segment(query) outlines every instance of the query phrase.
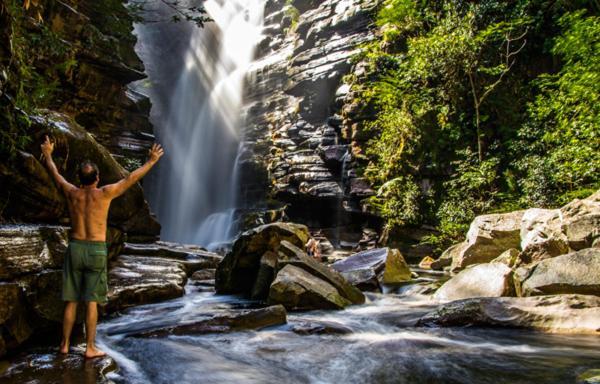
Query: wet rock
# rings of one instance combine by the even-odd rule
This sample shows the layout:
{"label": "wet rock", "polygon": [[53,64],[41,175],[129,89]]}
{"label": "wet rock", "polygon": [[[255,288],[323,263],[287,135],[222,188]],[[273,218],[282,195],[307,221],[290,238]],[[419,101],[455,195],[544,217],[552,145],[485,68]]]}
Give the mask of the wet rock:
{"label": "wet rock", "polygon": [[296,266],[327,282],[333,286],[338,290],[339,294],[354,304],[362,304],[365,300],[364,295],[356,288],[352,285],[338,272],[326,265],[321,263],[310,257],[301,249],[286,241],[282,241],[279,251],[278,268],[281,268],[289,264]]}
{"label": "wet rock", "polygon": [[199,270],[195,272],[191,275],[190,280],[199,281],[212,279],[214,280],[216,270],[214,269],[202,269],[204,270]]}
{"label": "wet rock", "polygon": [[523,216],[523,211],[517,211],[504,214],[494,214],[479,216],[472,222],[464,243],[453,256],[452,266],[452,270],[456,271],[464,268],[469,265],[489,262],[509,248],[520,248],[520,240],[521,220]]}
{"label": "wet rock", "polygon": [[432,312],[422,317],[416,324],[422,326],[496,326],[525,328],[558,333],[583,333],[598,334],[600,327],[600,297],[585,295],[553,295],[522,298],[503,297],[497,298],[475,298],[456,301],[442,305]]}
{"label": "wet rock", "polygon": [[9,279],[28,274],[40,272],[45,269],[62,267],[62,263],[68,240],[68,228],[55,226],[21,225],[1,225],[0,230],[0,279]]}
{"label": "wet rock", "polygon": [[109,290],[106,311],[113,312],[131,306],[157,302],[183,296],[187,275],[184,265],[180,262],[170,259],[155,257],[147,257],[122,255],[111,261],[109,267],[108,282]]}
{"label": "wet rock", "polygon": [[372,278],[375,275],[379,283],[388,284],[396,284],[405,282],[411,280],[411,271],[401,254],[398,250],[389,248],[378,248],[357,253],[344,259],[332,264],[332,268],[339,272],[356,286],[372,287],[376,285]]}
{"label": "wet rock", "polygon": [[600,295],[600,249],[594,248],[589,248],[572,253],[555,257],[550,259],[543,260],[533,267],[529,275],[522,284],[522,295],[529,296],[549,294],[565,294],[570,293]]}
{"label": "wet rock", "polygon": [[171,335],[189,335],[213,333],[221,333],[248,330],[257,330],[272,326],[286,324],[287,320],[287,313],[285,309],[282,305],[274,305],[265,308],[244,310],[229,310],[224,312],[220,312],[206,318],[189,323],[181,324],[165,328],[144,331],[129,335],[136,337],[163,337]]}
{"label": "wet rock", "polygon": [[8,368],[0,373],[0,381],[7,384],[36,383],[66,383],[89,384],[108,384],[113,382],[105,376],[110,373],[118,370],[118,366],[112,358],[108,356],[94,359],[85,359],[83,345],[72,348],[76,352],[63,356],[55,350],[36,349],[27,354],[20,354],[8,360]]}
{"label": "wet rock", "polygon": [[330,146],[319,147],[319,153],[324,162],[326,166],[335,169],[341,169],[342,164],[348,153],[348,145],[330,145]]}
{"label": "wet rock", "polygon": [[441,301],[446,301],[457,300],[476,297],[490,297],[513,296],[514,292],[512,273],[511,268],[501,263],[490,263],[471,266],[460,272],[445,283],[438,289],[434,295],[434,299]]}
{"label": "wet rock", "polygon": [[270,287],[268,302],[274,304],[281,304],[288,309],[302,310],[313,309],[341,309],[353,303],[341,296],[336,288],[327,282],[305,271],[305,270],[292,265],[286,265],[283,269],[279,271],[275,280]]}
{"label": "wet rock", "polygon": [[350,328],[338,323],[330,321],[299,321],[301,322],[294,323],[291,327],[291,329],[294,333],[302,335],[338,335],[349,334],[353,332]]}
{"label": "wet rock", "polygon": [[371,196],[375,195],[376,193],[371,187],[370,183],[364,178],[351,178],[350,181],[350,191],[349,193],[351,197],[362,199]]}
{"label": "wet rock", "polygon": [[342,275],[348,282],[356,287],[362,291],[372,291],[381,292],[382,290],[379,279],[379,276],[374,269],[370,268],[361,269],[353,270],[347,272],[343,272]]}
{"label": "wet rock", "polygon": [[250,294],[255,283],[260,266],[260,261],[263,255],[268,251],[276,253],[279,248],[281,241],[286,240],[298,247],[303,248],[310,237],[306,226],[298,224],[278,222],[264,225],[245,232],[235,241],[231,251],[223,259],[217,268],[215,279],[217,293],[232,294],[239,293]]}
{"label": "wet rock", "polygon": [[179,261],[185,268],[188,276],[200,269],[215,269],[223,258],[223,257],[215,253],[207,251],[201,247],[195,246],[163,242],[156,242],[154,243],[135,244],[133,243],[125,243],[121,253],[125,255],[137,255],[149,257],[154,257],[171,259]]}

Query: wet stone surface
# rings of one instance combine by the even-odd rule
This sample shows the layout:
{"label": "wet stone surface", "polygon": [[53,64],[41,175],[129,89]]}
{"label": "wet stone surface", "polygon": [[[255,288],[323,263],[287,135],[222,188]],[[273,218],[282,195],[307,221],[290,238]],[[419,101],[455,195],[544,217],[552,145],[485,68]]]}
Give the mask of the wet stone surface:
{"label": "wet stone surface", "polygon": [[53,383],[68,384],[107,384],[113,382],[106,377],[110,373],[118,371],[118,367],[114,360],[110,357],[91,359],[85,359],[83,355],[84,351],[84,346],[73,347],[71,353],[66,356],[58,353],[56,349],[49,348],[33,350],[28,354],[18,355],[8,360],[0,361],[0,382],[10,384],[34,383],[55,384]]}

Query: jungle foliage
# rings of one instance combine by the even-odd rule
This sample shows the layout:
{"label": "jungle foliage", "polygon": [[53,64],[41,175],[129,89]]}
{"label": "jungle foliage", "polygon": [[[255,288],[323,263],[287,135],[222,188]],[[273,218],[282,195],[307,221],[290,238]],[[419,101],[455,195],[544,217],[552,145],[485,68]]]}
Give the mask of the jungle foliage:
{"label": "jungle foliage", "polygon": [[380,32],[376,40],[369,44],[358,59],[367,63],[367,75],[349,79],[358,95],[356,101],[375,110],[374,119],[367,124],[373,138],[365,144],[366,157],[364,175],[380,190],[371,202],[382,214],[390,228],[408,225],[434,224],[442,234],[428,240],[442,247],[461,236],[475,215],[532,206],[551,207],[590,193],[600,185],[600,22],[598,1],[496,0],[469,1],[445,0],[437,2],[406,0],[386,0],[378,12],[376,21]]}

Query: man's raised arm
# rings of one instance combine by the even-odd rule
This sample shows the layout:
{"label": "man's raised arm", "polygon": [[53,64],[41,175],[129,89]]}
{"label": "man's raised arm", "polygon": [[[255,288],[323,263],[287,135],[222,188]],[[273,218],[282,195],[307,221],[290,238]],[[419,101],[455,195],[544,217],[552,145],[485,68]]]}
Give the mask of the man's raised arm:
{"label": "man's raised arm", "polygon": [[65,193],[72,189],[76,189],[76,187],[70,183],[59,173],[57,168],[52,158],[52,153],[54,149],[54,141],[53,143],[46,134],[44,143],[41,146],[41,150],[44,157],[44,161],[52,176],[54,180],[58,183],[61,188]]}
{"label": "man's raised arm", "polygon": [[101,187],[107,197],[113,199],[120,196],[147,174],[150,170],[158,161],[164,153],[164,151],[161,146],[157,144],[153,144],[151,149],[149,151],[149,159],[144,165],[137,169],[121,180],[119,182]]}

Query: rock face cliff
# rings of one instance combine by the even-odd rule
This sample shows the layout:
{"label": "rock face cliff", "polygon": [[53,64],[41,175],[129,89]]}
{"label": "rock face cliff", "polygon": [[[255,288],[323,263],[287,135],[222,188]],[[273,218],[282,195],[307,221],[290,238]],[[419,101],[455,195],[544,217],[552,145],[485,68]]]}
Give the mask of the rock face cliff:
{"label": "rock face cliff", "polygon": [[[139,164],[153,139],[152,127],[148,119],[150,104],[147,98],[129,89],[126,84],[145,77],[143,64],[134,52],[133,20],[121,1],[48,1],[22,2],[7,0],[1,2],[0,53],[0,72],[4,75],[0,85],[0,119],[3,125],[2,154],[0,161],[0,217],[6,220],[57,223],[67,221],[66,202],[41,163],[39,145],[47,133],[56,140],[55,160],[60,171],[73,183],[77,183],[76,170],[78,163],[88,158],[98,163],[101,173],[101,184],[113,182],[126,175],[124,167]],[[151,214],[140,186],[136,186],[113,205],[110,214],[109,224],[134,236],[155,237],[161,228]]]}
{"label": "rock face cliff", "polygon": [[374,0],[329,1],[299,0],[294,1],[270,0],[266,3],[264,38],[259,47],[256,61],[248,84],[246,125],[244,130],[245,144],[241,159],[242,195],[245,202],[265,201],[271,198],[288,205],[287,214],[293,219],[303,221],[309,225],[322,227],[343,225],[351,219],[355,222],[367,222],[371,217],[363,212],[360,201],[374,193],[368,185],[354,170],[352,142],[356,136],[352,129],[353,122],[344,111],[353,99],[349,88],[342,80],[353,68],[352,60],[362,44],[373,39],[373,15],[380,1]]}

